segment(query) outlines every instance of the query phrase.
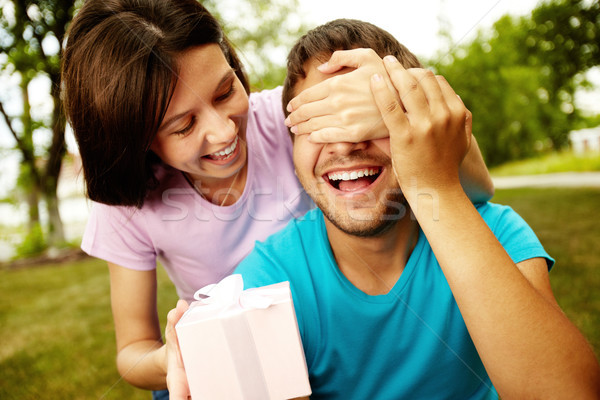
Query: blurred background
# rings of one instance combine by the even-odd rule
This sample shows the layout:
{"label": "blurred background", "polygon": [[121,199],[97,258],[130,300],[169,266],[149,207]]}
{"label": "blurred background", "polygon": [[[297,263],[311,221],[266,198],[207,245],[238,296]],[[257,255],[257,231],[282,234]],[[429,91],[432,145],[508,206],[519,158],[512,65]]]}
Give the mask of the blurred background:
{"label": "blurred background", "polygon": [[[550,254],[558,260],[551,277],[557,299],[569,317],[578,325],[600,354],[600,293],[598,208],[600,201],[600,6],[597,1],[571,0],[441,0],[409,1],[227,0],[202,2],[221,19],[230,38],[239,50],[255,91],[283,84],[285,58],[294,41],[306,30],[335,18],[354,18],[371,22],[389,31],[418,56],[424,64],[445,76],[473,114],[473,131],[498,187],[494,201],[511,205],[532,225]],[[77,148],[61,111],[59,71],[61,48],[69,23],[82,1],[58,0],[30,1],[0,0],[0,323],[6,336],[0,349],[0,399],[77,398],[150,398],[148,393],[133,388],[119,379],[114,363],[114,342],[108,294],[108,276],[104,263],[84,257],[78,249],[90,204],[85,199]],[[161,317],[175,304],[176,296],[163,270],[159,270]]]}

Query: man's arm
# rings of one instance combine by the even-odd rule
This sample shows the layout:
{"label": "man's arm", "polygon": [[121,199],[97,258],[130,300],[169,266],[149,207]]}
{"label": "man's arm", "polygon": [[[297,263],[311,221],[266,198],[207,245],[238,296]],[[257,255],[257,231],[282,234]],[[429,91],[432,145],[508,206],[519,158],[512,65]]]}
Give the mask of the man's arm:
{"label": "man's arm", "polygon": [[600,394],[600,368],[591,348],[579,331],[565,316],[557,305],[549,285],[546,264],[542,258],[534,258],[515,265],[495,236],[466,196],[459,183],[458,166],[468,148],[470,136],[464,128],[468,112],[446,81],[425,70],[406,70],[397,62],[386,58],[385,65],[396,88],[401,94],[405,114],[397,99],[377,76],[372,81],[374,95],[390,132],[391,151],[398,180],[405,195],[442,268],[474,343],[492,381],[502,398],[564,398],[597,399]]}

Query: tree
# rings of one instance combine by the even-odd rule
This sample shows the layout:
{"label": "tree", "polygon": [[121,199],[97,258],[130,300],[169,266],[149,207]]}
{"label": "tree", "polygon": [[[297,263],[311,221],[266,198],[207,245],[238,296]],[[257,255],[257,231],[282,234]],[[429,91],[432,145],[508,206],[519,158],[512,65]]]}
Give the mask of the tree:
{"label": "tree", "polygon": [[600,63],[600,51],[597,43],[600,30],[599,3],[579,0],[555,0],[540,5],[533,11],[531,16],[518,18],[505,16],[498,20],[489,32],[480,31],[472,42],[452,48],[447,54],[440,53],[431,63],[438,72],[447,78],[473,113],[473,127],[488,165],[495,165],[509,160],[527,157],[549,149],[559,149],[567,143],[567,133],[575,127],[581,118],[574,102],[574,92],[582,82],[583,73],[589,68]]}
{"label": "tree", "polygon": [[298,0],[277,0],[229,1],[206,0],[201,3],[221,21],[227,36],[239,52],[250,79],[252,88],[257,90],[272,88],[283,83],[286,72],[285,64],[287,53],[298,38],[308,30],[297,13],[298,5]]}
{"label": "tree", "polygon": [[[75,0],[55,0],[37,1],[13,0],[4,2],[0,15],[0,51],[3,55],[0,66],[1,71],[18,77],[22,106],[19,115],[10,115],[5,106],[8,99],[0,99],[0,113],[14,139],[22,160],[21,181],[27,188],[30,223],[30,229],[34,229],[39,223],[39,207],[40,199],[45,200],[48,214],[48,244],[55,245],[64,241],[63,227],[58,209],[57,189],[58,179],[65,151],[65,119],[60,104],[60,64],[61,44],[75,8]],[[49,79],[51,86],[50,90],[53,106],[51,114],[46,121],[32,115],[29,90],[32,80],[41,75]],[[34,139],[34,133],[48,137],[40,147]],[[52,52],[47,50],[53,47],[57,50]]]}
{"label": "tree", "polygon": [[[22,162],[19,184],[26,192],[26,198],[29,209],[29,224],[30,236],[40,238],[40,201],[44,199],[49,217],[46,242],[50,245],[57,245],[64,241],[63,227],[58,209],[57,184],[65,152],[65,117],[62,112],[60,97],[60,57],[68,25],[83,0],[0,0],[0,72],[17,77],[21,106],[19,112],[11,112],[7,102],[14,102],[14,98],[0,98],[0,114],[15,142],[15,148],[21,155]],[[270,88],[282,84],[285,74],[285,56],[291,45],[304,29],[295,11],[298,5],[297,0],[262,0],[229,2],[207,0],[202,3],[221,20],[230,40],[240,49],[254,89]],[[50,81],[50,93],[52,100],[52,111],[48,117],[37,117],[31,108],[30,93],[32,81],[42,75]],[[42,137],[46,140],[33,140]]]}

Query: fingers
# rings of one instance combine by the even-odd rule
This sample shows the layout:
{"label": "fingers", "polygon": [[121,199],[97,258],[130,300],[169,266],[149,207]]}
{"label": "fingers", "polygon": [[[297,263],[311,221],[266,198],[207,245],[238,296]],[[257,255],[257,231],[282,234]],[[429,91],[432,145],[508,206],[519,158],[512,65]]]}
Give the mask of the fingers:
{"label": "fingers", "polygon": [[318,84],[304,90],[290,101],[286,107],[287,111],[291,113],[292,112],[299,109],[301,105],[325,99],[329,94],[329,85]]}
{"label": "fingers", "polygon": [[[317,118],[326,116],[329,109],[328,104],[325,100],[319,100],[312,102],[303,104],[293,112],[289,114],[285,121],[286,126],[291,127],[300,125],[304,123],[309,122]],[[305,131],[302,133],[311,133]],[[305,129],[308,125],[304,125]]]}
{"label": "fingers", "polygon": [[384,65],[393,85],[398,92],[400,103],[403,105],[410,117],[419,119],[426,117],[429,113],[427,98],[418,80],[408,71],[402,66],[394,56],[386,56],[384,59]]}
{"label": "fingers", "polygon": [[408,120],[395,93],[389,89],[384,80],[379,74],[372,75],[371,84],[371,88],[375,102],[381,114],[385,124],[390,132],[390,137],[392,137],[394,131],[401,131],[408,126]]}
{"label": "fingers", "polygon": [[177,400],[187,400],[190,394],[188,383],[175,330],[175,326],[185,312],[189,307],[188,303],[183,300],[179,300],[175,309],[172,309],[167,316],[167,325],[165,334],[167,345],[167,375],[166,379],[169,392],[170,399]]}
{"label": "fingers", "polygon": [[455,92],[447,81],[443,76],[436,76],[441,90],[448,108],[450,111],[450,125],[463,128],[466,135],[467,145],[469,149],[472,136],[472,114],[466,107],[459,96]]}
{"label": "fingers", "polygon": [[415,68],[407,70],[407,71],[416,81],[422,90],[427,102],[431,114],[435,115],[439,112],[447,112],[446,100],[443,93],[437,78],[432,71],[424,69],[419,69]]}
{"label": "fingers", "polygon": [[318,67],[319,71],[323,73],[333,73],[338,71],[344,67],[358,68],[369,62],[381,62],[381,59],[373,49],[365,48],[358,48],[360,49],[342,50],[335,51],[327,62]]}
{"label": "fingers", "polygon": [[389,137],[389,132],[385,129],[380,129],[377,124],[365,130],[358,132],[349,132],[345,129],[341,128],[330,127],[312,131],[309,135],[309,141],[313,143],[336,143],[340,142],[357,143],[367,140],[374,140]]}

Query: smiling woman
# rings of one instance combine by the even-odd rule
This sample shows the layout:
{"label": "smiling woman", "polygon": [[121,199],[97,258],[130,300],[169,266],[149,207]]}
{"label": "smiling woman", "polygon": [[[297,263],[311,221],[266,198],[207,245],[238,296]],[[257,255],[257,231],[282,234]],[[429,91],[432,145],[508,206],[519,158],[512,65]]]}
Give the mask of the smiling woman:
{"label": "smiling woman", "polygon": [[[243,191],[246,183],[246,169],[247,162],[246,133],[248,106],[248,96],[241,83],[228,63],[218,45],[209,44],[188,50],[179,57],[180,72],[176,86],[162,123],[150,148],[165,163],[181,171],[205,199],[222,206],[235,203]],[[215,195],[226,189],[227,193],[222,199]]]}
{"label": "smiling woman", "polygon": [[86,252],[108,262],[111,281],[111,298],[117,341],[117,367],[127,381],[142,388],[163,390],[166,386],[167,347],[163,345],[156,308],[156,265],[160,260],[175,285],[180,298],[190,300],[196,290],[229,274],[254,245],[312,207],[312,203],[303,192],[294,174],[291,144],[281,108],[281,88],[249,95],[248,84],[242,66],[216,20],[196,0],[87,0],[71,25],[62,66],[66,108],[81,154],[88,197],[95,201],[81,246]]}

